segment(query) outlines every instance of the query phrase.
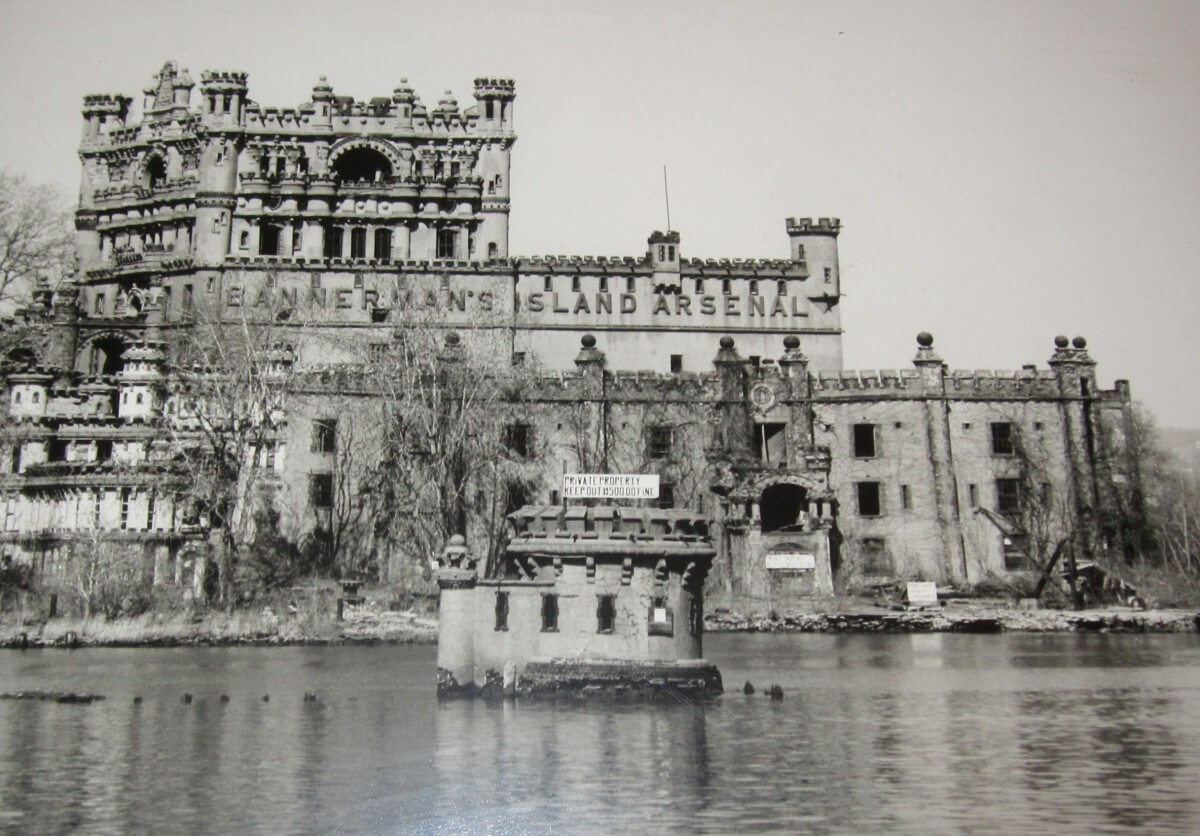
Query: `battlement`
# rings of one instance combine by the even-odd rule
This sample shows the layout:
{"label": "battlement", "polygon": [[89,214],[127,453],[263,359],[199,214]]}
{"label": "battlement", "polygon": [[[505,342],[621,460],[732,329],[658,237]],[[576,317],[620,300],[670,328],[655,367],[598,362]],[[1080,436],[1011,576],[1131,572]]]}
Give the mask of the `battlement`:
{"label": "battlement", "polygon": [[829,218],[823,217],[814,222],[812,218],[805,217],[801,218],[786,218],[786,230],[789,235],[799,235],[824,234],[836,236],[841,230],[841,220],[835,217]]}
{"label": "battlement", "polygon": [[248,73],[240,71],[207,70],[201,73],[201,80],[202,90],[206,92],[210,90],[214,92],[230,90],[243,91],[247,90]]}
{"label": "battlement", "polygon": [[507,78],[499,78],[481,77],[474,80],[474,90],[477,99],[489,96],[502,97],[515,97],[515,81]]}
{"label": "battlement", "polygon": [[119,118],[124,119],[132,102],[132,98],[118,94],[88,94],[83,97],[83,116],[88,117],[93,115],[116,114]]}
{"label": "battlement", "polygon": [[[624,541],[623,548],[632,555],[643,549],[655,552],[664,545],[684,546],[691,545],[706,553],[712,553],[708,547],[709,525],[706,516],[684,509],[652,509],[613,505],[577,506],[551,506],[527,505],[510,514],[508,519],[513,529],[513,537],[509,545],[509,552],[522,552],[524,546],[546,545],[546,541],[562,540],[566,541],[608,539]],[[579,549],[581,556],[588,552],[582,544]]]}

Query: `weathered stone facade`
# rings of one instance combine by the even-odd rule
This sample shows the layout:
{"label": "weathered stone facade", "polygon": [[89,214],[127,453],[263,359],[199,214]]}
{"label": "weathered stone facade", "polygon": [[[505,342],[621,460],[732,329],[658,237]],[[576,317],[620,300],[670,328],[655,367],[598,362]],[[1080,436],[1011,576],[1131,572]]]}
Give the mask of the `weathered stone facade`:
{"label": "weathered stone facade", "polygon": [[1131,407],[1127,383],[1101,390],[1083,340],[1057,339],[1048,370],[948,371],[924,334],[910,370],[842,371],[838,219],[788,219],[790,258],[777,260],[686,260],[678,232],[653,233],[643,257],[511,257],[507,251],[514,84],[504,79],[476,79],[473,105],[463,110],[449,93],[430,109],[403,82],[388,96],[360,102],[336,94],[322,79],[307,102],[293,109],[264,108],[249,99],[245,73],[205,72],[196,109],[189,74],[168,62],[156,76],[135,119],[127,96],[98,95],[85,98],[81,198],[76,220],[80,270],[73,285],[39,299],[34,314],[54,336],[43,362],[8,375],[11,449],[5,476],[5,551],[51,570],[63,544],[100,536],[138,543],[157,582],[202,579],[204,526],[177,508],[165,425],[175,414],[164,347],[201,306],[232,318],[272,314],[306,391],[263,465],[270,473],[297,537],[323,519],[308,508],[312,478],[332,469],[331,453],[310,442],[314,421],[333,421],[346,408],[371,413],[373,384],[356,364],[362,346],[389,342],[410,312],[437,312],[441,326],[499,334],[505,350],[495,363],[530,364],[541,374],[535,395],[496,421],[538,439],[534,502],[558,505],[561,472],[652,472],[671,490],[662,500],[708,517],[717,554],[712,572],[720,591],[769,599],[828,594],[854,578],[895,576],[963,583],[1022,569],[1035,532],[1017,522],[1016,504],[1035,484],[1043,507],[1061,510],[1044,523],[1091,552],[1110,546],[1105,517],[1134,486],[1122,452]]}

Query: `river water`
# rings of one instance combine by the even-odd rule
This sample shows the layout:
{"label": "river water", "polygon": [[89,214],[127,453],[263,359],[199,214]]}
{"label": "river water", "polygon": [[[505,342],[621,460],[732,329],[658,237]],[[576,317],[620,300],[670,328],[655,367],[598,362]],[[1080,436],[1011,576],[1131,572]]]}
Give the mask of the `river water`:
{"label": "river water", "polygon": [[[87,705],[0,700],[0,830],[23,833],[186,832],[723,832],[772,829],[790,832],[1091,832],[1200,830],[1200,641],[1197,635],[757,635],[707,635],[705,652],[724,672],[727,694],[711,704],[589,705],[438,703],[434,693],[435,648],[426,646],[0,651],[0,690],[49,689],[101,692],[107,700]],[[784,687],[783,701],[741,693],[744,681]]]}

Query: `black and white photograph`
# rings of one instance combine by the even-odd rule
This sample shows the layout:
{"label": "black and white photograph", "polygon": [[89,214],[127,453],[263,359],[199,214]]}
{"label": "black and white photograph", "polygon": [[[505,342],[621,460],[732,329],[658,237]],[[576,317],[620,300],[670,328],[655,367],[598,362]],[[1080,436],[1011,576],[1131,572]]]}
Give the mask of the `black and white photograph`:
{"label": "black and white photograph", "polygon": [[20,834],[1200,833],[1200,4],[1186,0],[457,0],[0,1],[0,608],[0,832]]}

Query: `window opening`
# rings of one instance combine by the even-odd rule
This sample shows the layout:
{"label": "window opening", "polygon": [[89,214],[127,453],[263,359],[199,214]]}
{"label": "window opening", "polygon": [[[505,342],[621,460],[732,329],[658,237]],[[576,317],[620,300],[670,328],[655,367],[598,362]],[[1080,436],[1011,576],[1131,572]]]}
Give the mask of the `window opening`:
{"label": "window opening", "polygon": [[991,425],[992,455],[1013,455],[1015,451],[1013,425],[1008,422],[992,422]]}
{"label": "window opening", "polygon": [[440,259],[452,259],[457,258],[457,231],[452,229],[445,229],[437,231],[437,252],[436,257]]}
{"label": "window opening", "polygon": [[853,456],[861,458],[875,458],[878,454],[878,425],[864,423],[854,425],[853,432]]}
{"label": "window opening", "polygon": [[495,603],[495,616],[494,631],[504,631],[508,630],[509,601],[509,593],[506,591],[497,591]]}
{"label": "window opening", "polygon": [[366,258],[366,229],[362,227],[353,227],[351,230],[351,237],[350,241],[351,251],[351,258],[359,259]]}
{"label": "window opening", "polygon": [[676,374],[681,373],[683,369],[683,359],[681,354],[672,354],[670,357],[670,372]]}
{"label": "window opening", "polygon": [[340,258],[342,254],[344,229],[339,226],[329,226],[325,229],[324,252],[324,257],[328,259],[336,258]]}
{"label": "window opening", "polygon": [[996,479],[997,503],[996,512],[1008,516],[1019,515],[1021,502],[1020,491],[1020,483],[1018,479]]}
{"label": "window opening", "polygon": [[505,448],[522,458],[528,457],[530,452],[530,425],[523,423],[515,423],[505,426],[503,434],[503,441]]}
{"label": "window opening", "polygon": [[279,255],[279,249],[281,230],[279,226],[272,224],[264,224],[260,228],[259,254],[266,255]]}
{"label": "window opening", "polygon": [[614,631],[616,610],[615,609],[615,595],[599,595],[597,605],[597,633],[611,633]]}
{"label": "window opening", "polygon": [[672,428],[668,425],[655,425],[650,427],[649,433],[647,454],[649,459],[664,459],[669,458],[672,446]]}
{"label": "window opening", "polygon": [[558,630],[558,621],[559,615],[558,596],[555,594],[544,594],[542,598],[541,615],[543,632],[554,632]]}
{"label": "window opening", "polygon": [[337,422],[333,419],[320,419],[313,422],[312,452],[327,453],[332,453],[336,451],[336,430]]}
{"label": "window opening", "polygon": [[331,508],[333,503],[333,479],[332,474],[315,474],[311,476],[310,489],[311,504],[316,508]]}
{"label": "window opening", "polygon": [[786,435],[785,431],[786,423],[770,422],[755,423],[755,441],[756,455],[761,463],[784,463],[786,459],[786,452],[785,445]]}
{"label": "window opening", "polygon": [[880,482],[857,482],[858,511],[860,516],[874,517],[882,515],[881,501]]}
{"label": "window opening", "polygon": [[392,231],[389,229],[376,229],[374,236],[374,258],[386,261],[390,260],[392,248]]}
{"label": "window opening", "polygon": [[762,493],[759,500],[760,512],[760,530],[764,533],[786,531],[804,531],[807,527],[807,491],[802,486],[786,483],[769,485]]}

